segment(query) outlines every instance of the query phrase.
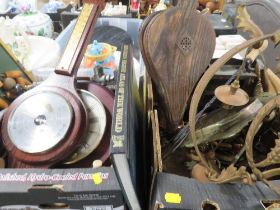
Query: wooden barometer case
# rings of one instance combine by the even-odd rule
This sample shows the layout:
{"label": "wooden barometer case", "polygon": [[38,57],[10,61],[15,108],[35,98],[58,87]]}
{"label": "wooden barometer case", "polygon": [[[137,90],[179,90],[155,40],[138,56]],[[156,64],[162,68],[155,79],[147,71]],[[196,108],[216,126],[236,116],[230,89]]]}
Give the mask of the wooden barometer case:
{"label": "wooden barometer case", "polygon": [[[49,167],[70,157],[76,150],[80,148],[88,132],[89,123],[87,107],[85,103],[82,99],[84,97],[92,97],[90,92],[77,90],[75,77],[83,56],[86,47],[92,36],[95,23],[105,4],[103,0],[93,1],[88,0],[84,2],[83,9],[78,19],[73,32],[67,45],[64,53],[53,75],[40,85],[20,96],[9,106],[3,117],[3,121],[1,129],[3,144],[9,155],[8,167],[41,167],[39,168]],[[99,101],[94,99],[96,103],[100,105]]]}

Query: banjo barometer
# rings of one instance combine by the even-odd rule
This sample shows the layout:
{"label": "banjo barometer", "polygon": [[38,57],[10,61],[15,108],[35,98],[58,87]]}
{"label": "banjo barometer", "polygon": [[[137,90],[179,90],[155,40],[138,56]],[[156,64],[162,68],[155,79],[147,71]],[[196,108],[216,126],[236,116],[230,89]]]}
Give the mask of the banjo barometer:
{"label": "banjo barometer", "polygon": [[[86,47],[92,37],[94,25],[104,6],[104,1],[100,0],[88,0],[84,2],[83,9],[78,19],[73,32],[54,74],[40,85],[20,96],[9,107],[3,117],[3,121],[1,131],[3,143],[9,154],[9,167],[48,167],[64,160],[68,158],[70,162],[82,159],[98,146],[99,142],[104,133],[106,124],[106,116],[104,108],[99,100],[92,94],[85,90],[78,90],[76,86],[76,74],[82,59]],[[89,135],[97,140],[96,142],[90,141],[91,148],[83,147]],[[78,150],[78,158],[71,158],[71,155]]]}

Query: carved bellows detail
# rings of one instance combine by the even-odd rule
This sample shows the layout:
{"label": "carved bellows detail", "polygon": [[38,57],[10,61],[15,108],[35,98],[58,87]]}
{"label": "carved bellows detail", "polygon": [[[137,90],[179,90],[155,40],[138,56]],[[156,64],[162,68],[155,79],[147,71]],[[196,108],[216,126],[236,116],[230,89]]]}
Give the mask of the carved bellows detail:
{"label": "carved bellows detail", "polygon": [[195,10],[196,4],[194,0],[185,1],[181,0],[177,6],[169,9],[162,12],[156,13],[146,19],[142,25],[140,32],[140,44],[141,50],[148,72],[152,79],[156,90],[158,92],[160,105],[159,116],[162,122],[167,122],[160,125],[169,133],[173,133],[183,126],[183,118],[190,95],[195,85],[208,66],[213,55],[215,47],[215,41],[216,37],[212,25],[200,14]]}
{"label": "carved bellows detail", "polygon": [[179,40],[177,44],[178,44],[178,46],[185,55],[191,50],[193,45],[193,41],[191,37],[190,36],[186,36],[184,37],[180,40]]}

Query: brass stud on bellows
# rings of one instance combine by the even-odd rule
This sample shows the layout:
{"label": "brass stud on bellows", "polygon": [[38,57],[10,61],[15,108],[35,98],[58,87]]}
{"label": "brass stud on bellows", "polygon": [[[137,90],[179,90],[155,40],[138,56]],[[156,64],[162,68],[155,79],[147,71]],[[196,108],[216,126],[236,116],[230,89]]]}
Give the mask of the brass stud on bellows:
{"label": "brass stud on bellows", "polygon": [[248,103],[249,101],[249,97],[247,93],[242,89],[241,89],[239,84],[239,80],[235,80],[231,85],[224,85],[220,86],[215,89],[215,96],[216,96],[218,100],[227,105],[232,106],[242,106]]}

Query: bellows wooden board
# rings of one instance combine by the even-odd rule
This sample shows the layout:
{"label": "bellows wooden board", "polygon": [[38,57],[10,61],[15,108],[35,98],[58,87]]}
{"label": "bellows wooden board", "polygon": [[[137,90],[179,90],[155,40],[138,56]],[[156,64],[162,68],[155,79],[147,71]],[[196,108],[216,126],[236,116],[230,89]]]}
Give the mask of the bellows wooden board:
{"label": "bellows wooden board", "polygon": [[183,125],[183,118],[189,98],[195,85],[208,66],[212,57],[215,47],[215,33],[212,26],[196,9],[196,4],[194,0],[180,0],[176,6],[162,12],[154,14],[143,23],[140,34],[140,44],[147,70],[151,77],[159,95],[159,105],[160,113],[164,118],[166,122],[166,130],[171,133],[177,131],[179,127]]}

